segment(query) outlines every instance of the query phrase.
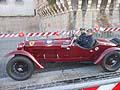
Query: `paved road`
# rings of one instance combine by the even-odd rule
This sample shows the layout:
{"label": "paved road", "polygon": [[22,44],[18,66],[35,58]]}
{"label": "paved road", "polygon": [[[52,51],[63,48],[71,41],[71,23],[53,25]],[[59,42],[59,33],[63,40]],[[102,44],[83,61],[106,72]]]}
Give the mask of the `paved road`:
{"label": "paved road", "polygon": [[58,82],[64,80],[68,80],[77,78],[82,77],[80,78],[91,76],[102,72],[102,71],[101,67],[95,65],[87,64],[83,64],[85,65],[78,63],[74,63],[70,69],[70,65],[71,67],[70,63],[68,64],[63,64],[63,66],[69,66],[69,69],[68,67],[64,69],[59,68],[53,69],[57,66],[59,67],[58,65],[60,64],[53,65],[51,64],[49,65],[53,67],[51,69],[53,70],[48,69],[50,70],[43,70],[38,73],[34,73],[31,78],[27,79],[29,80],[21,81],[16,81],[12,79],[9,77],[4,78],[0,79],[0,90],[36,90],[36,88],[39,89],[39,85],[40,86],[44,84],[49,84],[54,82]]}
{"label": "paved road", "polygon": [[68,80],[73,78],[89,76],[90,75],[101,73],[103,72],[102,68],[100,66],[91,64],[89,63],[81,63],[77,62],[73,63],[49,63],[46,68],[46,69],[35,72],[30,79],[23,81],[19,81],[19,82],[14,80],[9,77],[8,76],[6,73],[5,67],[8,60],[8,59],[5,58],[4,55],[11,51],[16,49],[16,47],[17,43],[24,40],[25,39],[17,38],[15,39],[0,39],[0,58],[1,56],[0,61],[0,90],[18,90],[18,89],[22,90],[26,90],[26,88],[29,88],[30,90],[34,90],[35,87],[34,86],[38,84],[42,84],[54,82],[64,80]]}

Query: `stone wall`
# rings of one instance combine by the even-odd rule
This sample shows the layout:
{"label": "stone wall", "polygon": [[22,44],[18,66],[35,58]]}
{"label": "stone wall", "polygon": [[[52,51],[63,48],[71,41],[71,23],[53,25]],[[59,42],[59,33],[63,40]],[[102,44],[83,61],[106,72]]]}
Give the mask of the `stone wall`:
{"label": "stone wall", "polygon": [[29,17],[0,17],[0,32],[3,33],[14,33],[22,31],[25,32],[34,32],[39,31],[39,17],[35,16],[31,17],[33,16]]}
{"label": "stone wall", "polygon": [[[29,32],[46,31],[57,31],[66,30],[70,30],[70,27],[68,27],[72,24],[70,23],[74,23],[73,19],[71,18],[74,18],[70,16],[70,13],[64,13],[66,14],[62,14],[54,16],[42,17],[42,18],[38,16],[33,16],[27,17],[29,16],[23,17],[0,17],[0,32],[1,32],[7,33],[12,32],[10,33],[23,31],[25,32]],[[75,28],[78,29],[81,27],[90,28],[94,27],[94,24],[99,23],[101,25],[105,19],[101,16],[100,16],[96,13],[95,12],[93,13],[89,12],[88,15],[87,14],[84,20],[83,19],[83,18],[80,12],[77,12],[76,23]],[[109,16],[107,12],[106,13],[106,17],[108,21],[106,22],[109,22],[110,26],[115,27],[120,27],[119,11],[117,10],[118,11],[114,11],[112,16]]]}
{"label": "stone wall", "polygon": [[70,23],[69,18],[69,13],[63,13],[65,14],[61,14],[54,16],[50,16],[41,18],[39,22],[39,27],[40,31],[57,31],[68,30],[69,24]]}
{"label": "stone wall", "polygon": [[75,20],[74,17],[72,14],[72,13],[69,12],[64,14],[60,14],[55,16],[51,16],[45,17],[41,19],[40,18],[39,25],[40,31],[54,31],[69,30],[74,29],[71,27],[75,26],[75,29],[84,28],[88,29],[91,28],[95,27],[95,25],[99,25],[99,27],[104,27],[102,28],[109,27],[120,27],[120,17],[119,10],[114,10],[112,16],[111,14],[110,16],[108,11],[105,11],[105,14],[98,13],[100,12],[95,10],[94,10],[91,10],[87,11],[85,16],[82,15],[83,12],[77,11]]}

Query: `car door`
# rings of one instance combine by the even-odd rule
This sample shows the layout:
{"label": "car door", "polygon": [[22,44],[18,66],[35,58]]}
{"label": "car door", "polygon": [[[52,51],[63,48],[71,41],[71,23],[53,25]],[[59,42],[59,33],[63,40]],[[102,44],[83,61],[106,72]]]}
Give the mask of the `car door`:
{"label": "car door", "polygon": [[69,54],[70,58],[74,58],[74,60],[90,60],[95,53],[96,51],[95,52],[95,47],[91,48],[92,49],[87,49],[79,46],[77,45],[72,45],[74,46],[70,46]]}

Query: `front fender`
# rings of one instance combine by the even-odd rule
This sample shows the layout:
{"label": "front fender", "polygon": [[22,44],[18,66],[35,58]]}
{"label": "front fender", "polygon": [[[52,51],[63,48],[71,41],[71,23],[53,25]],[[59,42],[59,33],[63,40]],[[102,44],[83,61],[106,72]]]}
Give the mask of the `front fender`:
{"label": "front fender", "polygon": [[7,57],[14,55],[19,55],[17,54],[22,55],[29,57],[36,65],[37,65],[41,68],[45,68],[39,63],[38,62],[29,52],[21,50],[15,50],[17,51],[13,51],[9,53],[6,55],[4,56]]}
{"label": "front fender", "polygon": [[106,49],[98,58],[94,63],[94,64],[98,64],[104,57],[106,55],[111,52],[116,50],[120,51],[120,48],[116,47],[111,47],[113,48]]}

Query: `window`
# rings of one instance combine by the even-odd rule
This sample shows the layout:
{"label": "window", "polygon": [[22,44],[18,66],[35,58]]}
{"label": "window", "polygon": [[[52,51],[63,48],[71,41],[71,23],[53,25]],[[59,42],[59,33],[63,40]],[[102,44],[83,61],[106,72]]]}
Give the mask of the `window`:
{"label": "window", "polygon": [[22,0],[16,0],[16,3],[19,4],[23,4],[25,2]]}
{"label": "window", "polygon": [[0,3],[6,3],[6,0],[0,0]]}
{"label": "window", "polygon": [[23,2],[23,0],[16,0],[16,2]]}

